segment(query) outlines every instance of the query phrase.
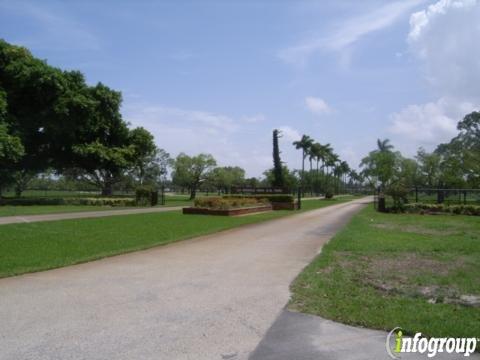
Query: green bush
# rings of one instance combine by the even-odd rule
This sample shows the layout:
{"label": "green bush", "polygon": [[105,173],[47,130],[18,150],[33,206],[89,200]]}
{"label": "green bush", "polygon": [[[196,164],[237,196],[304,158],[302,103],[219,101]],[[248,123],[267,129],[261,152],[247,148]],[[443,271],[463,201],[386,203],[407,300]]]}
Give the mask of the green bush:
{"label": "green bush", "polygon": [[400,183],[390,185],[385,191],[386,195],[387,195],[391,196],[393,200],[393,210],[402,211],[404,205],[409,202],[408,201],[407,197],[409,192],[409,189],[402,184]]}
{"label": "green bush", "polygon": [[480,216],[480,205],[453,205],[439,204],[417,203],[412,203],[410,204],[404,204],[404,211],[411,213],[419,213],[423,214],[428,213],[448,213],[456,215],[463,215]]}
{"label": "green bush", "polygon": [[332,199],[334,195],[333,190],[331,189],[327,189],[325,193],[325,198],[328,199]]}
{"label": "green bush", "polygon": [[110,198],[112,197],[104,198],[99,197],[85,198],[77,198],[68,197],[64,198],[24,198],[2,199],[1,205],[23,206],[42,205],[82,205],[105,206],[120,206],[124,207],[129,206],[135,206],[135,200],[132,198]]}
{"label": "green bush", "polygon": [[200,208],[217,209],[221,209],[223,210],[235,208],[250,207],[262,205],[269,203],[264,199],[252,197],[202,197],[194,200],[194,206]]}
{"label": "green bush", "polygon": [[293,195],[287,194],[255,194],[253,195],[225,195],[221,198],[227,199],[238,198],[242,199],[243,198],[253,198],[267,201],[273,203],[292,203],[295,201],[295,197]]}
{"label": "green bush", "polygon": [[158,192],[153,187],[149,186],[141,186],[136,188],[136,205],[139,206],[154,206],[158,204]]}

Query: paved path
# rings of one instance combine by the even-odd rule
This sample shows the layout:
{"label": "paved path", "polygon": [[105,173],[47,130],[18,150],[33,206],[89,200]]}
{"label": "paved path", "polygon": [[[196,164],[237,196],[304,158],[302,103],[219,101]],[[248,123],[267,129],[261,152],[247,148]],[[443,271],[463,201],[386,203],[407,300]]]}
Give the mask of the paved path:
{"label": "paved path", "polygon": [[187,359],[198,360],[247,359],[280,313],[289,299],[289,284],[319,251],[324,243],[359,210],[364,206],[367,200],[358,200],[275,220],[247,226],[195,239],[75,266],[0,280],[0,360],[32,359],[59,360],[75,359],[102,360]]}
{"label": "paved path", "polygon": [[61,213],[36,215],[14,216],[0,217],[0,225],[19,223],[39,222],[72,219],[76,219],[91,218],[112,216],[133,214],[152,213],[169,211],[181,209],[184,206],[178,206],[174,207],[159,207],[137,208],[113,210],[87,211],[83,212]]}
{"label": "paved path", "polygon": [[[385,360],[392,360],[386,350],[387,332],[349,326],[321,318],[321,317],[284,310],[276,320],[251,356],[250,360]],[[463,359],[480,360],[480,354],[471,354],[468,358],[461,354],[439,353],[432,359],[439,360],[458,360]],[[426,354],[412,353],[401,353],[401,360],[425,360],[430,358]]]}

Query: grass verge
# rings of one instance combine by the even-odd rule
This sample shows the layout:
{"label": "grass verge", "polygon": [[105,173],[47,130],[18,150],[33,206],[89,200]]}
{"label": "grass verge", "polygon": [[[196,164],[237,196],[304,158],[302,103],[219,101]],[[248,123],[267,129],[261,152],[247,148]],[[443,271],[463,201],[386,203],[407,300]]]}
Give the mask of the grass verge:
{"label": "grass verge", "polygon": [[440,215],[434,216],[381,214],[368,207],[355,216],[348,225],[324,247],[321,254],[300,274],[291,287],[293,295],[289,307],[294,310],[317,315],[348,324],[386,330],[399,326],[409,335],[419,331],[428,336],[443,337],[480,337],[480,308],[471,306],[473,301],[480,300],[480,224],[477,217]]}
{"label": "grass verge", "polygon": [[[114,210],[125,209],[126,207],[97,206],[93,205],[34,205],[22,206],[2,205],[0,208],[0,217],[11,216],[36,215],[63,213],[83,212],[90,211],[95,211]],[[188,200],[188,196],[166,196],[164,207],[177,206],[188,206],[192,204],[192,201]]]}
{"label": "grass verge", "polygon": [[[291,211],[277,211],[241,217],[227,217],[196,215],[184,215],[179,211],[158,213],[142,214],[98,218],[4,225],[0,226],[0,277],[4,277],[65,266],[142,249],[208,234],[247,224],[255,223],[298,213]],[[343,197],[336,200],[322,200],[305,202],[301,212],[315,209],[352,200],[354,197]]]}

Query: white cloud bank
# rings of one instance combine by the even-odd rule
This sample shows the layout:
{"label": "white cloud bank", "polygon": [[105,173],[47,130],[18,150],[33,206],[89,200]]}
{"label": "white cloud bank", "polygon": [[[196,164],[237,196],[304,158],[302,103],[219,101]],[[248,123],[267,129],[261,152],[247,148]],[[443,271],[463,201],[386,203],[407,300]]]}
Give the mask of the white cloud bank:
{"label": "white cloud bank", "polygon": [[415,7],[424,2],[424,0],[405,0],[388,3],[374,9],[368,9],[364,13],[346,20],[334,27],[329,34],[304,40],[295,45],[281,50],[278,55],[284,62],[299,65],[304,65],[313,54],[320,51],[342,51],[368,34],[379,31],[392,25],[404,16]]}
{"label": "white cloud bank", "polygon": [[317,115],[324,115],[328,114],[332,112],[332,109],[327,103],[324,99],[310,96],[305,98],[305,105],[308,110]]}
{"label": "white cloud bank", "polygon": [[396,113],[391,115],[391,123],[389,131],[402,140],[404,149],[408,147],[412,150],[419,146],[430,148],[439,143],[447,141],[456,134],[456,123],[468,113],[480,107],[480,47],[478,46],[480,37],[480,2],[476,0],[441,0],[424,9],[411,15],[408,41],[411,52],[420,62],[424,69],[426,79],[434,93],[439,96],[438,100],[423,104],[411,105]]}
{"label": "white cloud bank", "polygon": [[231,165],[244,167],[250,176],[259,175],[266,169],[271,167],[271,138],[256,130],[259,121],[265,121],[265,116],[260,114],[235,118],[227,115],[207,111],[183,109],[138,102],[127,103],[123,109],[123,114],[126,120],[130,122],[132,126],[141,126],[147,129],[154,135],[158,146],[167,150],[173,157],[182,152],[192,155],[202,152],[212,154],[221,166]]}
{"label": "white cloud bank", "polygon": [[474,108],[474,105],[468,102],[460,102],[447,98],[441,98],[437,101],[419,105],[412,105],[408,106],[399,112],[391,115],[391,123],[390,132],[405,137],[410,140],[425,146],[434,146],[441,142],[447,142],[457,134],[456,125],[459,119],[463,118],[463,116]]}

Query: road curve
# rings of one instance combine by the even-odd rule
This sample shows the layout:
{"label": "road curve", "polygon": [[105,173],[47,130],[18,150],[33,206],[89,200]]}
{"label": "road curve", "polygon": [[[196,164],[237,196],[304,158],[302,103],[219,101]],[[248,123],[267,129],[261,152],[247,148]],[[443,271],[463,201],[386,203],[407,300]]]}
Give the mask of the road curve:
{"label": "road curve", "polygon": [[23,359],[79,359],[100,360],[187,359],[198,360],[247,359],[289,299],[289,284],[319,251],[324,243],[359,210],[368,202],[364,199],[336,205],[284,218],[247,226],[147,250],[69,267],[0,280],[0,358],[4,360]]}

